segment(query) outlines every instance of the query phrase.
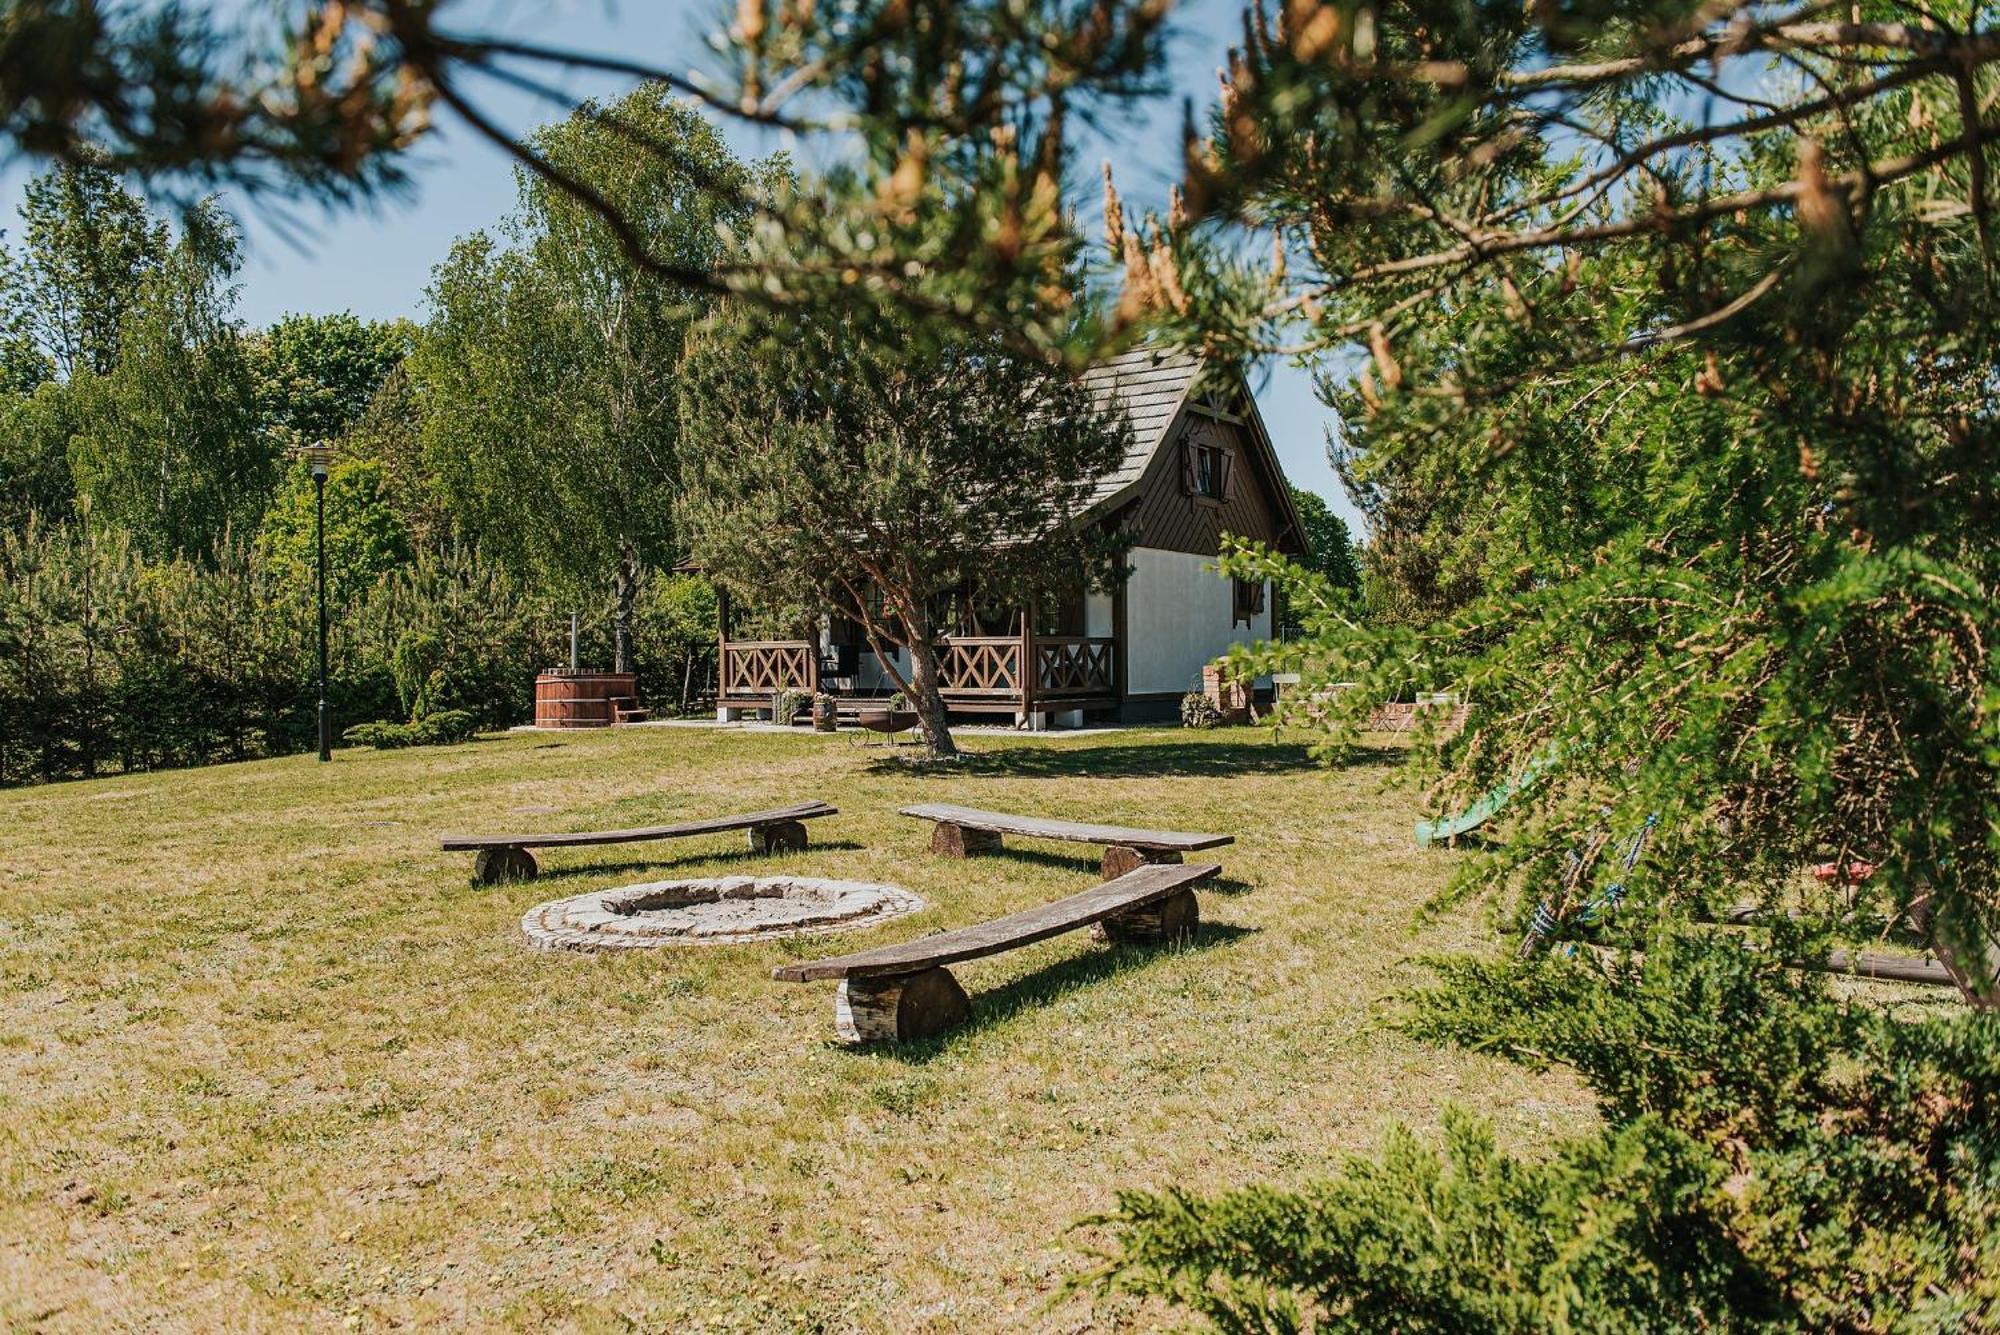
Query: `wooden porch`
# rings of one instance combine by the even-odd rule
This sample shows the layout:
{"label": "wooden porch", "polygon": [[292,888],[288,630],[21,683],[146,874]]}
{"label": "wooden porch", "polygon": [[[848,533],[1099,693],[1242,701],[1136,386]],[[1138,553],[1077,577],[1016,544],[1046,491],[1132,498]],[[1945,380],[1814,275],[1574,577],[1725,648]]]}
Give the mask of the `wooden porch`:
{"label": "wooden porch", "polygon": [[[1115,637],[1023,633],[1011,635],[967,635],[947,637],[940,650],[944,700],[951,711],[1030,717],[1042,713],[1116,708],[1119,697],[1119,654]],[[718,707],[745,710],[769,708],[774,694],[785,689],[833,694],[847,714],[887,695],[889,690],[857,688],[858,672],[843,675],[837,656],[822,656],[815,645],[805,640],[722,640],[719,646]]]}

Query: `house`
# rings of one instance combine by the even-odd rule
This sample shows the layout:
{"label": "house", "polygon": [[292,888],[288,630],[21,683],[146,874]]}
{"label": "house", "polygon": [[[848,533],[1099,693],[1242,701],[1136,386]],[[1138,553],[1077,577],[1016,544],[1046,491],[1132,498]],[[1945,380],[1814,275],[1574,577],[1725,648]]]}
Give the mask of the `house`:
{"label": "house", "polygon": [[[1119,526],[1132,535],[1128,578],[1114,591],[1082,593],[1064,605],[1031,610],[981,608],[970,595],[954,603],[941,659],[946,704],[955,714],[997,716],[1028,727],[1071,726],[1088,719],[1135,722],[1175,717],[1183,694],[1200,688],[1202,669],[1233,644],[1274,637],[1275,601],[1265,584],[1224,579],[1213,570],[1223,532],[1259,540],[1289,555],[1304,553],[1302,529],[1278,460],[1253,398],[1236,374],[1207,366],[1197,354],[1140,348],[1087,371],[1084,382],[1106,405],[1124,413],[1133,431],[1127,455],[1099,484],[1083,522]],[[824,621],[818,641],[734,638],[727,600],[723,603],[718,682],[719,716],[728,720],[769,706],[778,690],[828,691],[852,708],[893,688],[856,627],[837,617]]]}

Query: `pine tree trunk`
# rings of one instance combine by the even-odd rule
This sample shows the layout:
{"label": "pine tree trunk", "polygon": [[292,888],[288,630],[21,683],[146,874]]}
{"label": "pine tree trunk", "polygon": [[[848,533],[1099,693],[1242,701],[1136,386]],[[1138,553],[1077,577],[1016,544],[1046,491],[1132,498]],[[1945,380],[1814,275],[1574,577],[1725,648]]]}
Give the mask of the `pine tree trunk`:
{"label": "pine tree trunk", "polygon": [[1931,887],[1925,886],[1912,899],[1907,916],[1956,985],[1964,1002],[1980,1010],[2000,1009],[2000,943],[1981,923],[1940,931],[1936,911],[1937,902]]}
{"label": "pine tree trunk", "polygon": [[929,753],[933,758],[944,759],[955,758],[959,753],[949,729],[946,707],[942,697],[942,675],[927,607],[920,597],[895,596],[893,600],[906,630],[912,665],[908,686],[911,706],[917,714]]}
{"label": "pine tree trunk", "polygon": [[614,672],[621,673],[629,671],[631,630],[636,592],[636,557],[629,543],[622,546],[615,582],[614,639]]}
{"label": "pine tree trunk", "polygon": [[911,704],[917,714],[931,756],[941,759],[957,757],[958,750],[949,729],[946,707],[941,695],[941,672],[935,647],[928,635],[912,636],[911,647],[912,671],[910,679]]}

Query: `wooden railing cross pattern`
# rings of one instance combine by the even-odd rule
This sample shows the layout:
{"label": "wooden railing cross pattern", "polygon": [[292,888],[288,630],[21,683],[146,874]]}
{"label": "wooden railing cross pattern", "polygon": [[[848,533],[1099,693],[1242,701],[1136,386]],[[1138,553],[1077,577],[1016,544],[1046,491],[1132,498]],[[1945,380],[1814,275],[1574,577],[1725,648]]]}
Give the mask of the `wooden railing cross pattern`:
{"label": "wooden railing cross pattern", "polygon": [[721,692],[730,696],[768,695],[784,689],[807,690],[812,687],[814,663],[811,646],[803,641],[734,641],[725,643],[721,673]]}

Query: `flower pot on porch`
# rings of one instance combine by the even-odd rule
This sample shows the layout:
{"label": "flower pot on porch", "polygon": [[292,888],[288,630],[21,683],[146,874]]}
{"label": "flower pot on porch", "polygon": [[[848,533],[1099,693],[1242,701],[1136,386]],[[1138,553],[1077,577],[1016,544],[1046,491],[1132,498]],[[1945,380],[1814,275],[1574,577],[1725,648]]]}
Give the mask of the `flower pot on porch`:
{"label": "flower pot on porch", "polygon": [[812,711],[813,728],[816,732],[831,733],[837,731],[838,713],[836,697],[823,692],[814,697]]}

